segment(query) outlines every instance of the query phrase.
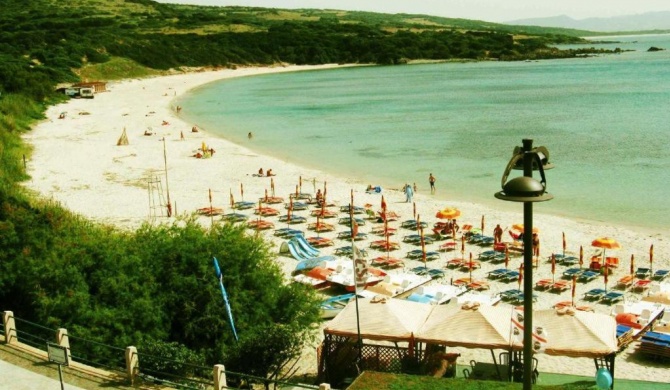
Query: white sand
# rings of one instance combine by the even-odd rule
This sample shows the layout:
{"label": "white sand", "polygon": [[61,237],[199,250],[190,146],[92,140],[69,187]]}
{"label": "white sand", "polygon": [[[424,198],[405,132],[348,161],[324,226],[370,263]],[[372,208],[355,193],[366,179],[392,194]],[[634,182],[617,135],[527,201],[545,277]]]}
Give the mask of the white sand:
{"label": "white sand", "polygon": [[[241,145],[236,145],[203,131],[191,133],[192,124],[181,121],[174,109],[173,99],[191,88],[220,79],[268,73],[334,67],[334,66],[253,68],[204,72],[109,83],[108,92],[97,94],[94,100],[76,99],[48,109],[46,119],[24,138],[36,149],[27,163],[31,179],[26,186],[76,212],[101,222],[132,228],[150,219],[148,180],[153,173],[162,180],[163,194],[167,196],[164,170],[164,137],[167,160],[170,199],[176,212],[181,215],[209,205],[208,190],[212,190],[214,207],[223,207],[229,213],[229,192],[233,193],[236,201],[242,200],[239,185],[244,184],[244,200],[257,201],[270,187],[270,179],[253,177],[260,167],[273,169],[276,195],[287,199],[303,176],[302,192],[314,193],[313,178],[320,189],[327,181],[328,200],[339,205],[347,205],[353,188],[356,205],[372,204],[376,210],[380,208],[380,195],[365,195],[365,183],[294,165],[272,157],[258,154]],[[561,232],[566,232],[569,251],[575,253],[583,244],[586,260],[597,251],[589,245],[596,237],[609,236],[618,240],[624,248],[606,253],[620,257],[622,264],[610,278],[609,286],[613,287],[617,279],[628,272],[631,253],[636,256],[636,267],[649,265],[649,246],[654,245],[654,269],[670,268],[670,246],[666,236],[670,230],[650,232],[632,230],[625,227],[571,220],[541,214],[541,207],[536,207],[534,223],[541,231],[542,261],[533,278],[552,278],[546,255],[562,252]],[[486,232],[490,235],[495,224],[507,227],[523,221],[523,206],[494,209],[463,201],[446,203],[436,200],[423,186],[414,199],[423,221],[433,224],[435,212],[447,206],[460,207],[463,215],[458,223],[479,226],[482,215],[486,215]],[[617,360],[615,377],[670,382],[670,371],[658,364],[640,364],[633,344]],[[540,356],[540,370],[594,376],[595,370],[591,360]],[[403,220],[412,218],[412,207],[400,192],[384,190],[389,209],[401,215]],[[541,291],[535,308],[548,308],[555,302],[570,299],[570,291],[560,295]],[[490,361],[490,351],[463,350],[463,362],[472,359]],[[200,159],[191,157],[203,142],[216,150],[214,158]],[[590,289],[603,286],[603,279],[578,285],[577,296]],[[444,267],[446,261],[460,254],[449,253],[428,264],[434,267]],[[280,255],[278,259],[287,274],[295,266],[294,260]],[[124,128],[128,131],[129,146],[115,146]],[[516,283],[494,284],[491,292],[517,287]],[[483,262],[483,269],[474,272],[474,276],[483,278],[492,265]],[[413,245],[403,244],[395,256],[401,258]],[[468,276],[462,272],[449,270],[446,279]],[[316,372],[316,361],[308,359],[307,370]],[[398,229],[397,242],[405,235],[416,232]],[[483,248],[470,246],[466,250],[476,256]],[[608,312],[610,307],[594,303],[596,311]],[[518,269],[522,258],[514,257],[510,266]],[[281,243],[269,230],[266,234],[276,245]],[[142,135],[149,126],[156,133],[151,136]],[[407,269],[420,264],[416,261],[406,261]],[[627,293],[627,299],[637,299],[641,294]],[[337,233],[321,233],[323,237],[335,238]],[[368,232],[371,224],[367,223],[360,231]],[[169,222],[167,217],[158,217],[157,222]],[[347,244],[336,239],[335,248]],[[277,227],[286,227],[271,216]],[[67,112],[65,119],[58,119],[60,112]],[[381,253],[370,249],[371,258]],[[211,223],[209,218],[201,217],[203,223]],[[334,222],[339,230],[349,229]],[[435,250],[438,244],[432,244],[427,250]],[[307,210],[295,214],[309,216]],[[161,207],[157,212],[164,215],[166,211]],[[306,229],[305,225],[294,225],[299,229]],[[367,248],[367,241],[358,244]],[[557,266],[559,273],[566,267]]]}

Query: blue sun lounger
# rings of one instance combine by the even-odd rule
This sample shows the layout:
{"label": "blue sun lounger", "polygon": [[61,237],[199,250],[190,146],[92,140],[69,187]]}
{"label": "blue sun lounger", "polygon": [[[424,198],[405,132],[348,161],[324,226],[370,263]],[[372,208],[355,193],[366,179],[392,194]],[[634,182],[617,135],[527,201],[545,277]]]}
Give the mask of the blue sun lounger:
{"label": "blue sun lounger", "polygon": [[624,295],[623,293],[611,291],[607,293],[601,298],[601,302],[612,304],[616,302],[620,301],[624,299]]}
{"label": "blue sun lounger", "polygon": [[497,279],[505,275],[511,271],[505,268],[501,268],[488,272],[487,276],[491,279]]}
{"label": "blue sun lounger", "polygon": [[297,224],[304,223],[307,221],[305,217],[296,215],[292,215],[290,216],[290,220],[289,222],[289,217],[288,215],[284,215],[279,217],[279,221],[282,222],[286,222],[290,224]]}
{"label": "blue sun lounger", "polygon": [[508,283],[515,281],[517,281],[519,277],[519,272],[511,270],[506,273],[498,278],[498,280]]}
{"label": "blue sun lounger", "polygon": [[607,292],[606,290],[598,288],[594,288],[584,293],[584,299],[593,300],[600,300]]}
{"label": "blue sun lounger", "polygon": [[571,278],[574,276],[578,277],[585,271],[579,268],[571,268],[563,272],[562,276],[569,279],[573,279]]}
{"label": "blue sun lounger", "polygon": [[662,280],[666,278],[670,273],[670,271],[668,270],[658,270],[654,272],[653,279],[660,280]]}
{"label": "blue sun lounger", "polygon": [[[419,249],[418,249],[407,252],[406,257],[410,259],[421,259],[423,258],[423,254],[422,250]],[[439,259],[439,253],[434,251],[426,251],[426,260],[432,260]]]}
{"label": "blue sun lounger", "polygon": [[639,268],[638,268],[635,274],[636,278],[641,279],[646,279],[650,277],[651,275],[651,269],[647,268],[643,268],[641,267]]}
{"label": "blue sun lounger", "polygon": [[504,291],[499,294],[502,300],[509,301],[515,300],[519,295],[522,295],[522,291],[518,289],[510,289]]}
{"label": "blue sun lounger", "polygon": [[590,271],[584,271],[577,277],[578,281],[584,282],[588,282],[593,280],[597,278],[600,274],[598,272]]}

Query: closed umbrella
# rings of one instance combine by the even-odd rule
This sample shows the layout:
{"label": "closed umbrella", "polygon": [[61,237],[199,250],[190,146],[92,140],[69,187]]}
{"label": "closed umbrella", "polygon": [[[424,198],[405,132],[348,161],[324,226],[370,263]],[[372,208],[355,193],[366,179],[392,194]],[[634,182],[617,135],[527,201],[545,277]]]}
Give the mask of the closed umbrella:
{"label": "closed umbrella", "polygon": [[556,282],[555,281],[555,279],[556,263],[555,254],[552,254],[551,259],[551,265],[552,281]]}
{"label": "closed umbrella", "polygon": [[415,218],[412,218],[416,220],[417,213],[416,212],[416,204],[417,203],[413,202],[413,217]]}
{"label": "closed umbrella", "polygon": [[272,197],[275,197],[275,186],[273,178],[271,176],[271,187]]}
{"label": "closed umbrella", "polygon": [[422,251],[422,257],[424,265],[424,268],[426,265],[426,255],[425,242],[424,237],[423,228],[420,222],[420,215],[418,215],[416,220],[420,235],[420,239]]}
{"label": "closed umbrella", "polygon": [[244,201],[244,194],[243,183],[240,183],[240,187],[241,197],[242,201]]}
{"label": "closed umbrella", "polygon": [[567,246],[565,232],[562,232],[562,242],[563,256],[565,256],[566,248]]}
{"label": "closed umbrella", "polygon": [[523,279],[523,270],[524,272],[523,264],[522,264],[519,269],[518,283],[519,287],[518,289],[521,290],[521,287]]}
{"label": "closed umbrella", "polygon": [[579,261],[580,269],[582,268],[583,264],[583,254],[584,256],[583,250],[583,246],[580,245],[579,257]]}
{"label": "closed umbrella", "polygon": [[481,234],[484,235],[485,225],[485,215],[482,215],[481,222]]}
{"label": "closed umbrella", "polygon": [[634,258],[634,254],[631,254],[630,272],[630,273],[634,280],[635,273]]}
{"label": "closed umbrella", "polygon": [[232,209],[234,206],[234,198],[232,192],[232,188],[230,191],[230,205]]}
{"label": "closed umbrella", "polygon": [[573,307],[575,306],[574,299],[575,301],[576,289],[576,275],[573,275],[572,278],[572,305]]}
{"label": "closed umbrella", "polygon": [[605,291],[607,291],[608,277],[609,272],[608,269],[608,265],[606,262],[604,265],[603,271],[605,287]]}
{"label": "closed umbrella", "polygon": [[506,246],[505,251],[505,267],[507,270],[509,263],[509,250]]}
{"label": "closed umbrella", "polygon": [[653,243],[650,247],[649,255],[650,261],[650,270],[653,274],[653,247],[654,247]]}

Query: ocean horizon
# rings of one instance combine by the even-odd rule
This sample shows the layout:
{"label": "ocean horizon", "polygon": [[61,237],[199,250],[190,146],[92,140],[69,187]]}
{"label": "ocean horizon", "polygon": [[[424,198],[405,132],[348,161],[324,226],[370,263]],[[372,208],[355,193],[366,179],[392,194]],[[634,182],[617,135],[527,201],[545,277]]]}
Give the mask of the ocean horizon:
{"label": "ocean horizon", "polygon": [[[548,190],[556,199],[537,205],[537,212],[590,221],[649,229],[666,229],[670,206],[665,193],[670,159],[668,134],[670,90],[670,51],[646,52],[652,46],[670,49],[670,35],[607,37],[610,42],[599,46],[633,51],[588,58],[523,62],[480,62],[351,67],[226,79],[194,89],[178,100],[184,118],[210,132],[251,149],[296,164],[388,188],[399,188],[406,183],[416,183],[420,193],[428,194],[428,174],[437,176],[437,197],[448,201],[465,201],[506,208],[515,207],[492,197],[501,187],[501,177],[514,148],[525,138],[534,139],[534,146],[546,146],[555,169],[546,172]],[[251,142],[246,138],[249,131],[255,135]]]}

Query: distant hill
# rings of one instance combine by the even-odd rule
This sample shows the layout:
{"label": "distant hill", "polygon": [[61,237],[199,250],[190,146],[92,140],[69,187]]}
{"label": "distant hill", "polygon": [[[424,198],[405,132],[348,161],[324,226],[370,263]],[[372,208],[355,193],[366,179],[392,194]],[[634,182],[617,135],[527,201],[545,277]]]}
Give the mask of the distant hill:
{"label": "distant hill", "polygon": [[525,25],[545,27],[565,28],[603,32],[647,31],[652,30],[670,30],[670,11],[663,11],[607,18],[590,18],[577,20],[564,15],[552,17],[524,19],[509,21],[504,24],[512,25]]}

